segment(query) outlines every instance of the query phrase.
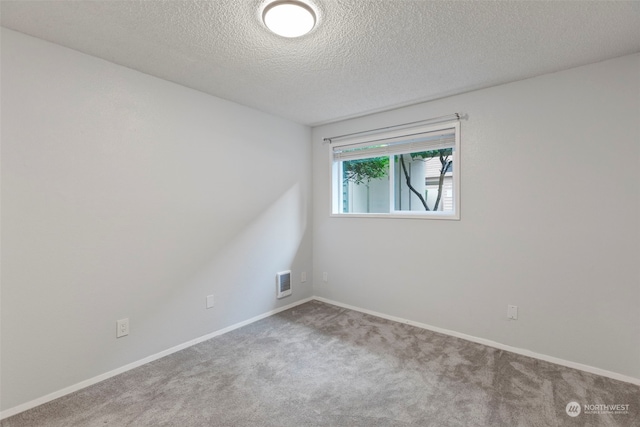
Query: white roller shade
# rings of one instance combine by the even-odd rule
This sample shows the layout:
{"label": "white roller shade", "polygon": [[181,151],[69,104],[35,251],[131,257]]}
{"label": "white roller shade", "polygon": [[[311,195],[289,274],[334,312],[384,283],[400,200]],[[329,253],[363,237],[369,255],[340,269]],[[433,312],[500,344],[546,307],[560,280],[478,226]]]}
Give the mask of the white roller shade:
{"label": "white roller shade", "polygon": [[420,129],[405,129],[402,135],[397,132],[382,134],[371,135],[365,138],[360,137],[357,141],[342,144],[332,147],[333,157],[334,161],[352,160],[366,158],[386,156],[409,153],[451,148],[455,148],[455,128],[451,128],[434,131],[424,131]]}

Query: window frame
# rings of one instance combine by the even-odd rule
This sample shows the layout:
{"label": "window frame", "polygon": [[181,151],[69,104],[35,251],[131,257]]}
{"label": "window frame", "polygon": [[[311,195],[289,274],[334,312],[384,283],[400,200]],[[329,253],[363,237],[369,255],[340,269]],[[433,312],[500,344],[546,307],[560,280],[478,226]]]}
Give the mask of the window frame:
{"label": "window frame", "polygon": [[[461,188],[460,175],[460,144],[460,122],[457,120],[449,122],[371,133],[330,143],[329,155],[330,175],[330,217],[343,218],[378,218],[413,219],[460,220]],[[340,169],[343,161],[334,160],[334,147],[340,147],[384,139],[405,137],[409,139],[412,134],[442,131],[453,128],[455,136],[455,141],[452,154],[453,162],[453,199],[454,207],[453,212],[435,211],[401,211],[395,209],[394,196],[394,162],[390,159],[389,170],[389,192],[390,204],[388,213],[349,213],[341,212],[343,178]],[[390,154],[390,158],[395,155]]]}

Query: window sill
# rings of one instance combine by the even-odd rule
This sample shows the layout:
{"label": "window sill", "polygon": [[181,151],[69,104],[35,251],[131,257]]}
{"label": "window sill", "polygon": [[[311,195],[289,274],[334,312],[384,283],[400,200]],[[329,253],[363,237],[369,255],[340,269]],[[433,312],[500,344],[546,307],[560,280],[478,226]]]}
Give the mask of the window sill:
{"label": "window sill", "polygon": [[441,212],[425,214],[420,212],[406,212],[404,213],[331,213],[329,217],[342,218],[380,218],[403,219],[415,219],[438,220],[460,220],[459,214],[455,213],[447,213]]}

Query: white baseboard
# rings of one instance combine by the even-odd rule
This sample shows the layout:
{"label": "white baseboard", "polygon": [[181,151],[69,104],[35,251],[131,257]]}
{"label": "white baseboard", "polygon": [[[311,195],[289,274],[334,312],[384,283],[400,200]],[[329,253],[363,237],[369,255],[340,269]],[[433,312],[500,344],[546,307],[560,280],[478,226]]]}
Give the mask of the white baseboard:
{"label": "white baseboard", "polygon": [[481,338],[386,314],[342,303],[321,297],[310,297],[265,313],[170,348],[155,354],[57,391],[9,409],[0,412],[0,420],[4,419],[61,397],[125,372],[156,360],[199,343],[234,330],[286,310],[313,300],[356,311],[393,321],[403,323],[499,349],[549,362],[559,365],[634,384],[640,386],[640,379],[582,364],[546,355]]}
{"label": "white baseboard", "polygon": [[393,321],[406,324],[466,340],[495,348],[530,357],[563,366],[633,384],[640,385],[640,378],[633,377],[575,362],[570,361],[520,348],[514,347],[490,340],[476,337],[454,331],[441,328],[426,324],[405,319],[342,303],[321,297],[315,296],[313,299],[321,302],[371,315]]}
{"label": "white baseboard", "polygon": [[112,377],[156,360],[215,337],[229,332],[257,321],[310,301],[314,298],[310,297],[301,300],[243,321],[186,342],[113,370],[86,380],[41,397],[9,409],[0,412],[0,420],[4,419],[82,389],[105,380]]}

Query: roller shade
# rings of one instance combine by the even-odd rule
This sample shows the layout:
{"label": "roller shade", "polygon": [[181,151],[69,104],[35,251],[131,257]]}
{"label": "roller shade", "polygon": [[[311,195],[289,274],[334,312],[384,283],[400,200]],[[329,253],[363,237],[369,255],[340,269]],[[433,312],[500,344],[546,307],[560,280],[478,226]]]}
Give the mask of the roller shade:
{"label": "roller shade", "polygon": [[384,134],[372,135],[366,140],[362,142],[362,137],[358,142],[342,144],[332,147],[333,159],[336,161],[353,160],[367,158],[387,156],[417,152],[436,150],[441,149],[454,148],[456,139],[455,128],[450,128],[441,130],[426,132],[406,130],[406,133],[402,135],[394,135]]}

